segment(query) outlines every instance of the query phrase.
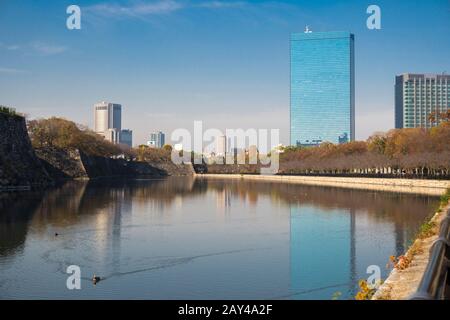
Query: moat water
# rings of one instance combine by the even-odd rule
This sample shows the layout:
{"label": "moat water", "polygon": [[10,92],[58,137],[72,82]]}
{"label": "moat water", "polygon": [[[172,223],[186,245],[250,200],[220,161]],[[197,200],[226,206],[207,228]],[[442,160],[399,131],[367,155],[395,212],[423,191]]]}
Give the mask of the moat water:
{"label": "moat water", "polygon": [[[426,196],[264,182],[184,178],[173,177],[159,180],[101,180],[85,182],[69,182],[60,187],[46,191],[0,194],[0,299],[280,299],[352,299],[358,288],[358,279],[368,278],[367,266],[378,265],[384,279],[389,272],[387,265],[390,255],[400,255],[407,249],[424,220],[438,207],[439,198]],[[81,289],[68,290],[66,283],[69,276],[66,271],[70,265],[79,266],[81,273]],[[94,273],[103,279],[95,286],[91,280]]]}

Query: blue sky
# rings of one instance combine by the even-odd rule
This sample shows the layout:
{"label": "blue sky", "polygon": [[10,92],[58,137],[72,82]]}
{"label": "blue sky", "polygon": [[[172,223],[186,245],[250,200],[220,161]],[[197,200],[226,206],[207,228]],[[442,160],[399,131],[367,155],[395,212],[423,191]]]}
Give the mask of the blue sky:
{"label": "blue sky", "polygon": [[[104,100],[123,104],[123,127],[134,129],[134,143],[144,143],[150,131],[161,130],[169,134],[176,128],[192,128],[194,120],[203,120],[205,128],[280,128],[282,142],[287,143],[289,132],[289,37],[291,32],[302,32],[307,24],[314,31],[349,31],[355,34],[356,90],[356,139],[364,139],[376,131],[385,131],[394,127],[394,75],[406,72],[431,73],[450,72],[450,2],[446,0],[332,1],[189,1],[185,0],[149,1],[16,1],[0,0],[0,104],[11,105],[33,117],[62,116],[89,126],[93,124],[93,103]],[[66,7],[74,3],[82,7],[81,30],[67,30],[66,25]],[[382,30],[368,30],[366,26],[366,9],[371,3],[381,7]]]}

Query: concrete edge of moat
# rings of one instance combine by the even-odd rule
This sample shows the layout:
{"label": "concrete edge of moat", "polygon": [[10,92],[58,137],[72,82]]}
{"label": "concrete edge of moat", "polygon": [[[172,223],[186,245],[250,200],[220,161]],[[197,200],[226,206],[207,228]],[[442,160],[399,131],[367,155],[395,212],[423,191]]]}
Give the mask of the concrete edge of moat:
{"label": "concrete edge of moat", "polygon": [[398,269],[394,268],[381,286],[380,286],[372,297],[372,300],[405,300],[410,298],[417,290],[421,280],[427,267],[430,255],[430,251],[433,244],[439,236],[439,232],[442,220],[446,217],[447,212],[450,208],[450,200],[445,206],[441,206],[438,210],[427,223],[431,223],[435,224],[433,234],[425,238],[417,237],[404,255],[405,257],[410,257],[410,261],[405,269]]}
{"label": "concrete edge of moat", "polygon": [[374,178],[352,177],[333,177],[311,176],[268,175],[229,174],[196,174],[196,177],[207,178],[240,179],[257,181],[280,182],[310,185],[335,187],[366,190],[383,191],[406,193],[430,195],[433,196],[442,196],[450,186],[450,180],[413,179],[389,178]]}

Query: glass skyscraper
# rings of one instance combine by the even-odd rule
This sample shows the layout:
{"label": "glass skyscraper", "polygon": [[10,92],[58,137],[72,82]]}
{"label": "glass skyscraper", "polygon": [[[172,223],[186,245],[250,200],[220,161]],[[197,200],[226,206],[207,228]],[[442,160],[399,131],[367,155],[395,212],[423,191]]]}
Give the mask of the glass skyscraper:
{"label": "glass skyscraper", "polygon": [[290,144],[296,146],[308,146],[317,145],[322,142],[343,143],[354,140],[355,130],[354,116],[355,112],[354,93],[354,35],[348,32],[307,32],[303,33],[292,33],[291,38],[291,70],[290,123]]}

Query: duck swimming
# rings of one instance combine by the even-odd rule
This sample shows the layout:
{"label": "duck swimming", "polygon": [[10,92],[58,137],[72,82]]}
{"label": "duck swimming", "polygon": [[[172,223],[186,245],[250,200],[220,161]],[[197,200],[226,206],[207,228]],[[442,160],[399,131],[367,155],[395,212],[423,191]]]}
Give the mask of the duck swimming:
{"label": "duck swimming", "polygon": [[98,276],[96,276],[95,273],[92,279],[93,284],[96,285],[100,280],[101,282],[101,278]]}

